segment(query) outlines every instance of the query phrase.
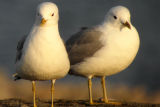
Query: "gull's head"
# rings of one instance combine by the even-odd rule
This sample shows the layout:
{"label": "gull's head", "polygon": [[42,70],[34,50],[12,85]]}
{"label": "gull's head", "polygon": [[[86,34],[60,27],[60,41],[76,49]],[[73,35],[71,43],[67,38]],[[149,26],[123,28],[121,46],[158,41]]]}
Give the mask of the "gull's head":
{"label": "gull's head", "polygon": [[37,9],[36,18],[36,24],[42,26],[47,25],[45,26],[50,25],[58,24],[59,17],[58,8],[59,7],[55,6],[57,5],[51,2],[44,2],[40,4]]}
{"label": "gull's head", "polygon": [[130,17],[130,13],[128,9],[126,7],[122,6],[117,6],[112,8],[111,8],[107,14],[106,19],[107,17],[107,22],[108,22],[114,26],[115,27],[121,28],[120,29],[128,27],[126,28],[131,29],[132,25],[131,27]]}

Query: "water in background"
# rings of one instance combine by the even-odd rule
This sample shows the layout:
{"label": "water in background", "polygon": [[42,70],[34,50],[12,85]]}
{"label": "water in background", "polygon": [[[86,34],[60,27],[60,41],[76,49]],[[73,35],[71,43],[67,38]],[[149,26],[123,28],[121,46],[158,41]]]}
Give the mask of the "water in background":
{"label": "water in background", "polygon": [[[132,22],[137,29],[140,35],[141,43],[140,49],[138,54],[134,62],[124,71],[116,75],[108,77],[109,83],[121,83],[126,84],[132,87],[133,86],[141,85],[145,87],[149,90],[158,90],[160,87],[160,77],[159,79],[160,73],[160,49],[159,45],[160,35],[160,12],[159,14],[160,6],[160,0],[50,0],[58,5],[60,12],[60,19],[59,23],[60,33],[63,39],[66,40],[74,33],[78,31],[81,27],[86,26],[90,27],[98,24],[102,22],[108,10],[112,7],[117,5],[121,5],[125,6],[129,8],[131,12]],[[17,41],[24,35],[28,34],[33,24],[35,17],[35,10],[37,5],[42,2],[46,0],[0,0],[0,66],[8,70],[9,76],[15,72],[14,63],[15,57]],[[66,81],[84,81],[84,79],[71,76],[60,80],[61,82]]]}

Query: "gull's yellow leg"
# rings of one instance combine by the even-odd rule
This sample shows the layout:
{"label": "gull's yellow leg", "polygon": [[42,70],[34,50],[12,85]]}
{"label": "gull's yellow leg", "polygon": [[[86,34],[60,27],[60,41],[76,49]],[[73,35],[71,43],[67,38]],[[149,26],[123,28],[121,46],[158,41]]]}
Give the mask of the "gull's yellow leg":
{"label": "gull's yellow leg", "polygon": [[93,104],[92,95],[92,79],[91,81],[92,77],[89,77],[88,80],[88,84],[89,96],[90,104]]}
{"label": "gull's yellow leg", "polygon": [[103,90],[103,101],[108,104],[121,105],[123,103],[117,102],[109,101],[107,97],[107,93],[105,85],[105,77],[104,75],[101,79],[102,86]]}
{"label": "gull's yellow leg", "polygon": [[35,81],[32,81],[32,85],[33,97],[33,101],[34,107],[37,107],[36,102],[36,95],[35,91],[36,93],[35,86]]}
{"label": "gull's yellow leg", "polygon": [[54,100],[54,86],[55,80],[51,80],[51,107],[54,107],[53,100],[54,102],[53,98]]}
{"label": "gull's yellow leg", "polygon": [[101,79],[101,81],[103,92],[103,99],[105,103],[108,103],[107,92],[106,93],[105,81],[105,77],[104,75]]}

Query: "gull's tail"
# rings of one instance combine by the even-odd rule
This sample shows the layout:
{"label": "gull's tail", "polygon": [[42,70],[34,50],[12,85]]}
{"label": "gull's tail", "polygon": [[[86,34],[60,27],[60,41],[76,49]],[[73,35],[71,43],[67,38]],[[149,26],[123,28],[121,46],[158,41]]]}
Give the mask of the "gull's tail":
{"label": "gull's tail", "polygon": [[83,75],[76,73],[75,72],[73,69],[70,69],[68,73],[69,75],[73,75],[77,76],[84,77]]}
{"label": "gull's tail", "polygon": [[73,75],[73,73],[74,75],[73,70],[70,69],[68,73],[68,74]]}
{"label": "gull's tail", "polygon": [[11,76],[14,77],[14,81],[21,79],[21,77],[16,73]]}

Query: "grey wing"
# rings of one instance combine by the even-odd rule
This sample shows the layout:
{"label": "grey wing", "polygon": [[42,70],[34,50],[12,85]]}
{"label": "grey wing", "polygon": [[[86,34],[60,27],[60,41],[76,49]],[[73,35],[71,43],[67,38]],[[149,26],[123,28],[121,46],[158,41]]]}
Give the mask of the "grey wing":
{"label": "grey wing", "polygon": [[89,29],[84,28],[86,29],[81,29],[81,31],[72,36],[66,43],[67,47],[67,50],[69,57],[71,65],[73,65],[77,63],[79,63],[85,59],[86,58],[90,57],[102,47],[103,47],[103,44],[99,41],[101,40],[99,40],[102,34],[103,33],[93,28]]}
{"label": "grey wing", "polygon": [[26,35],[22,37],[22,39],[18,42],[17,47],[16,57],[16,61],[15,62],[19,61],[21,59],[23,46],[25,41],[27,37]]}

